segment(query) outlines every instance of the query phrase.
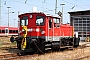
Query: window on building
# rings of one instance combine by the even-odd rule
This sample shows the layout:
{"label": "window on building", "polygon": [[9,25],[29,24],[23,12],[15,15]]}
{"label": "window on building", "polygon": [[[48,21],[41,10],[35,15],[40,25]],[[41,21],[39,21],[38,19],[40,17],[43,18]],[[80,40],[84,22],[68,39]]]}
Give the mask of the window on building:
{"label": "window on building", "polygon": [[83,29],[83,31],[86,31],[86,29]]}
{"label": "window on building", "polygon": [[90,23],[90,20],[87,20],[87,23]]}
{"label": "window on building", "polygon": [[78,37],[82,37],[82,35],[78,35]]}
{"label": "window on building", "polygon": [[87,26],[90,26],[90,24],[87,24]]}
{"label": "window on building", "polygon": [[83,26],[86,26],[86,24],[83,24]]}
{"label": "window on building", "polygon": [[86,35],[83,35],[83,37],[86,37]]}
{"label": "window on building", "polygon": [[83,18],[83,20],[86,20],[86,18]]}
{"label": "window on building", "polygon": [[78,20],[78,18],[74,18],[74,20]]}
{"label": "window on building", "polygon": [[78,21],[76,20],[74,20],[74,23],[78,23]]}
{"label": "window on building", "polygon": [[86,21],[83,21],[83,23],[86,23]]}
{"label": "window on building", "polygon": [[74,26],[78,26],[78,24],[74,24]]}
{"label": "window on building", "polygon": [[79,24],[79,26],[82,26],[82,24]]}
{"label": "window on building", "polygon": [[87,29],[87,31],[90,31],[90,29]]}
{"label": "window on building", "polygon": [[82,20],[79,20],[79,23],[82,23]]}
{"label": "window on building", "polygon": [[75,26],[74,31],[78,31],[78,27],[76,27]]}
{"label": "window on building", "polygon": [[86,34],[86,32],[83,32],[83,34]]}
{"label": "window on building", "polygon": [[90,18],[87,18],[87,20],[90,20]]}
{"label": "window on building", "polygon": [[82,31],[82,27],[79,27],[79,31]]}

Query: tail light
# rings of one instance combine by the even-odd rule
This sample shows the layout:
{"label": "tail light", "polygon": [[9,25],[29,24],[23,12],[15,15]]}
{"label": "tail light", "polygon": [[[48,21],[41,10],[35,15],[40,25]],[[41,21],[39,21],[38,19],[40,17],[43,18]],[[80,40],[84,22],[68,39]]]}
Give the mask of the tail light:
{"label": "tail light", "polygon": [[45,34],[45,32],[41,27],[40,30],[41,34]]}

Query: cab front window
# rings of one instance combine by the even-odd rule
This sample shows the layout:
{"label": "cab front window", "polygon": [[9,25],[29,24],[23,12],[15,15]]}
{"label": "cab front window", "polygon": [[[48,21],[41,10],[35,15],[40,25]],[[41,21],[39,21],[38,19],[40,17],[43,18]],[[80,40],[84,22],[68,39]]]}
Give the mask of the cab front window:
{"label": "cab front window", "polygon": [[28,18],[29,17],[25,16],[21,18],[20,19],[20,25],[23,26],[27,26],[28,24]]}
{"label": "cab front window", "polygon": [[39,26],[43,26],[45,21],[44,20],[44,16],[36,16],[36,25]]}

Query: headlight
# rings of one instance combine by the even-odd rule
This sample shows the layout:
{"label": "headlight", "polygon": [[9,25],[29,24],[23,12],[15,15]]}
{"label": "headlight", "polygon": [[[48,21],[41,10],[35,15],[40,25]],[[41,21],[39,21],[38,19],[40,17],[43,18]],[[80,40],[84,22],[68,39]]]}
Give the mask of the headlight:
{"label": "headlight", "polygon": [[39,28],[36,28],[36,32],[39,32]]}
{"label": "headlight", "polygon": [[22,29],[22,33],[24,30],[25,29]]}
{"label": "headlight", "polygon": [[41,34],[45,34],[45,31],[42,31]]}

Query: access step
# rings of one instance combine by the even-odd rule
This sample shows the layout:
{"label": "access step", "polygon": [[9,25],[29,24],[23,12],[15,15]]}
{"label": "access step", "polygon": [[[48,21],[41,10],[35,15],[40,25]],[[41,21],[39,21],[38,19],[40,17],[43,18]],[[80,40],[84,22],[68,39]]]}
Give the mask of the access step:
{"label": "access step", "polygon": [[51,50],[51,48],[45,48],[45,50]]}
{"label": "access step", "polygon": [[59,48],[73,48],[73,46],[62,46]]}
{"label": "access step", "polygon": [[44,46],[51,46],[51,44],[47,44]]}

